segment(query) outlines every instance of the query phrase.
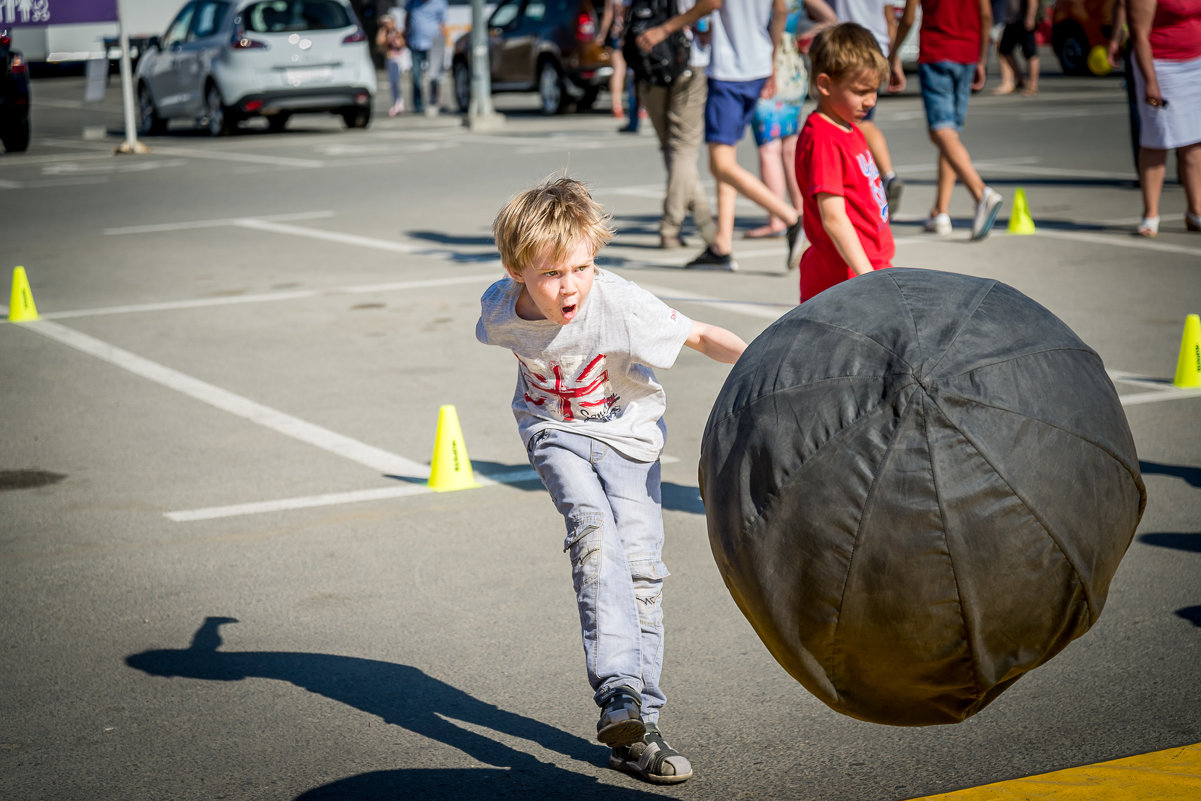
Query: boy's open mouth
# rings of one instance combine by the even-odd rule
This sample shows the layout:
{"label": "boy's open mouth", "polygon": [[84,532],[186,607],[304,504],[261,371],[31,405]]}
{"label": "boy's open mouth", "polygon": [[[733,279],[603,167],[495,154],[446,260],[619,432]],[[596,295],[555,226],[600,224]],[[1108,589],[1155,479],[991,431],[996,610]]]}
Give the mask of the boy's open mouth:
{"label": "boy's open mouth", "polygon": [[569,319],[574,316],[577,306],[574,304],[561,307],[562,314],[565,318]]}

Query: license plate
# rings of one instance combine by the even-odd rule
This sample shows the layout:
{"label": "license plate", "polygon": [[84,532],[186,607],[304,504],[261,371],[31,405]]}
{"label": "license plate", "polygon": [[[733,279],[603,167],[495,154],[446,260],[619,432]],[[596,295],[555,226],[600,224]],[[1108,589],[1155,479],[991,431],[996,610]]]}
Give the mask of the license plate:
{"label": "license plate", "polygon": [[297,86],[305,84],[323,82],[330,80],[332,76],[332,68],[328,67],[311,67],[309,68],[292,68],[285,70],[285,78],[288,84],[293,86]]}

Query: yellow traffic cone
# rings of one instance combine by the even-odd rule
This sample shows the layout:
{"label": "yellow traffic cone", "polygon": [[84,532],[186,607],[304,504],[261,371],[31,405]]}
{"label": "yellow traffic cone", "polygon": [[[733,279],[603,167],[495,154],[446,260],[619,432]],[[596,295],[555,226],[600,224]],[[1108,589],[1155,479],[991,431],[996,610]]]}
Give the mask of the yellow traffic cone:
{"label": "yellow traffic cone", "polygon": [[1201,387],[1201,317],[1197,314],[1189,314],[1186,318],[1174,381],[1175,386],[1181,388],[1194,388]]}
{"label": "yellow traffic cone", "polygon": [[461,430],[455,407],[451,405],[442,405],[440,409],[434,451],[431,466],[431,473],[428,485],[433,491],[444,492],[479,487],[480,485],[474,481],[473,472]]}
{"label": "yellow traffic cone", "polygon": [[8,318],[10,322],[19,322],[37,320],[38,315],[31,290],[27,279],[24,267],[19,266],[14,269]]}
{"label": "yellow traffic cone", "polygon": [[1036,228],[1030,214],[1025,194],[1023,188],[1017,188],[1015,194],[1008,226],[1008,232],[1012,234],[1027,235],[1036,233]]}

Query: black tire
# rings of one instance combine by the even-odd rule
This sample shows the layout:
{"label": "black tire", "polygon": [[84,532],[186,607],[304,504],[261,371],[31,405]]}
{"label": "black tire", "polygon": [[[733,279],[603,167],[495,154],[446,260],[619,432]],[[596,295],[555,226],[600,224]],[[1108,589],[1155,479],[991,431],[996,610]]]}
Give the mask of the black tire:
{"label": "black tire", "polygon": [[452,68],[453,87],[456,104],[460,112],[465,113],[469,111],[471,95],[471,71],[466,61],[461,59],[455,61]]}
{"label": "black tire", "polygon": [[269,132],[278,133],[284,131],[290,118],[290,114],[286,112],[282,112],[267,116],[267,123]]}
{"label": "black tire", "polygon": [[29,115],[25,114],[18,119],[12,121],[4,128],[2,138],[4,147],[6,152],[23,152],[27,150],[31,137]]}
{"label": "black tire", "polygon": [[369,126],[371,118],[371,106],[367,105],[344,110],[341,115],[344,123],[347,128],[354,129],[364,129]]}
{"label": "black tire", "polygon": [[229,109],[224,104],[219,91],[215,85],[210,83],[206,90],[206,108],[205,125],[211,136],[228,136],[236,130],[236,123]]}
{"label": "black tire", "polygon": [[1065,74],[1072,75],[1080,75],[1089,74],[1087,63],[1089,48],[1087,36],[1085,32],[1079,24],[1073,21],[1066,21],[1054,26],[1052,37],[1053,49]]}
{"label": "black tire", "polygon": [[563,72],[553,61],[546,59],[539,64],[537,78],[537,84],[540,102],[540,110],[545,115],[563,114],[567,111],[571,102]]}
{"label": "black tire", "polygon": [[151,94],[145,84],[139,84],[137,94],[138,111],[137,128],[139,135],[148,136],[157,136],[166,133],[167,127],[167,122],[159,116]]}

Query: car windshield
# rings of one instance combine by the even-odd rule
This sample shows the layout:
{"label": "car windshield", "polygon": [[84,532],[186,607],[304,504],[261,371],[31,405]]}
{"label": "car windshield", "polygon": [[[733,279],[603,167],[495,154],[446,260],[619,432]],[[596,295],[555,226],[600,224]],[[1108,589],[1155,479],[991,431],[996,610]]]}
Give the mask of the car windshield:
{"label": "car windshield", "polygon": [[246,7],[242,13],[246,30],[258,33],[270,33],[337,29],[347,27],[353,24],[344,5],[336,0],[265,0]]}

